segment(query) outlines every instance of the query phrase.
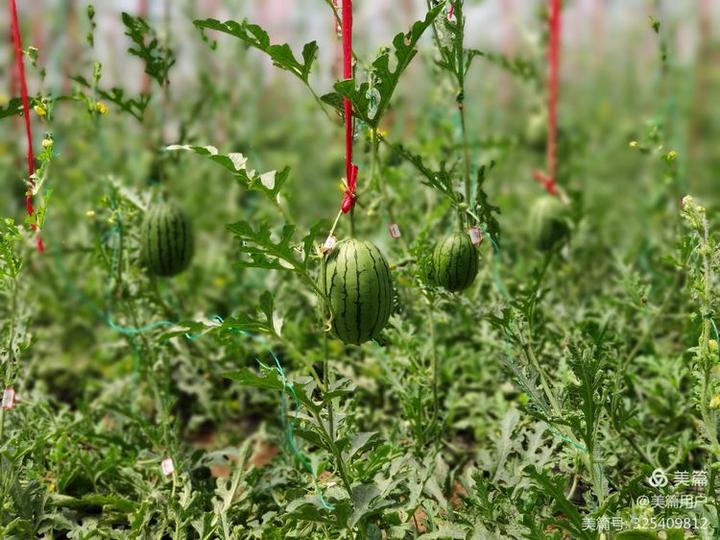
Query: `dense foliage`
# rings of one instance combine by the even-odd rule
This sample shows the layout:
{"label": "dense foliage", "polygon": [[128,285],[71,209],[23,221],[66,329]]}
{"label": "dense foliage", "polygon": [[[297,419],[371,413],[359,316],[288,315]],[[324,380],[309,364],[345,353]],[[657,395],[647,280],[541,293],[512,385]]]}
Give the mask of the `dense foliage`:
{"label": "dense foliage", "polygon": [[[678,21],[654,1],[651,22],[638,15],[640,31],[653,42],[647,85],[617,76],[608,63],[584,64],[586,72],[567,81],[561,111],[558,178],[563,197],[550,197],[531,176],[544,162],[546,12],[538,8],[532,27],[537,42],[511,55],[469,47],[466,14],[477,2],[430,0],[420,18],[374,54],[356,50],[355,77],[322,88],[320,47],[314,40],[298,50],[276,41],[255,21],[206,18],[192,1],[173,23],[122,13],[128,61],[142,61],[148,80],[141,93],[111,78],[97,60],[98,34],[94,7],[76,21],[87,37],[62,91],[47,84],[42,52],[29,46],[24,53],[33,82],[32,117],[39,149],[33,191],[37,213],[25,219],[20,100],[14,95],[0,103],[2,203],[0,226],[0,375],[16,402],[0,411],[0,538],[258,538],[660,539],[717,538],[720,523],[717,495],[720,448],[720,341],[716,320],[720,251],[717,208],[718,111],[700,100],[698,87],[720,89],[705,70],[706,49],[694,65],[676,60],[672,37]],[[359,194],[352,214],[338,214],[343,194],[342,98],[352,101]],[[172,84],[185,55],[191,58],[193,85]],[[339,16],[332,1],[303,0],[328,18]],[[500,100],[499,84],[511,89],[508,103]],[[42,235],[46,251],[37,253],[35,235]],[[483,236],[476,247],[467,231]],[[173,37],[183,29],[187,44]]]}

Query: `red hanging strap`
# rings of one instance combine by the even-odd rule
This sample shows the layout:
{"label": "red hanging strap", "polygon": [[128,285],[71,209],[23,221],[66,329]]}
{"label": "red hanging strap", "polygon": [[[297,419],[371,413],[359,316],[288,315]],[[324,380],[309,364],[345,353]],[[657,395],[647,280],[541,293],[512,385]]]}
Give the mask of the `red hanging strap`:
{"label": "red hanging strap", "polygon": [[[342,213],[347,213],[351,211],[355,204],[358,167],[352,163],[353,125],[352,105],[349,99],[344,98],[343,102],[344,106],[345,134],[345,171],[347,184],[341,207]],[[353,79],[352,60],[352,0],[342,0],[342,35],[343,57],[343,76],[345,80]]]}
{"label": "red hanging strap", "polygon": [[[18,19],[16,4],[15,0],[9,0],[10,11],[12,40],[14,45],[16,60],[16,70],[19,80],[25,127],[27,142],[28,188],[26,195],[26,211],[29,216],[34,215],[34,209],[32,203],[32,191],[34,184],[32,177],[35,171],[29,103],[26,77],[25,72],[21,38]],[[42,240],[39,234],[37,236],[37,248],[39,253],[42,253],[44,248]],[[31,225],[34,231],[37,228],[35,224]]]}
{"label": "red hanging strap", "polygon": [[549,24],[549,37],[547,59],[549,68],[548,77],[548,122],[547,161],[547,174],[535,170],[533,177],[552,195],[559,195],[556,183],[557,163],[557,108],[559,93],[560,54],[561,40],[561,0],[549,0],[550,5]]}

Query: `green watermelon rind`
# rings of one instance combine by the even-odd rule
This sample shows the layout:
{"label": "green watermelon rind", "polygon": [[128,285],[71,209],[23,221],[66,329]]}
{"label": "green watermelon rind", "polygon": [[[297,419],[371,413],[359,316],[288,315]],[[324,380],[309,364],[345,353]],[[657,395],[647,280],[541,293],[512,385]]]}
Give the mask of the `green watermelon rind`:
{"label": "green watermelon rind", "polygon": [[324,289],[332,316],[332,324],[335,335],[343,342],[357,345],[376,338],[387,324],[392,311],[392,281],[389,266],[381,252],[372,242],[353,239],[348,239],[337,243],[326,262]]}
{"label": "green watermelon rind", "polygon": [[451,292],[458,292],[466,289],[474,282],[479,268],[477,247],[473,243],[468,234],[459,232],[447,236],[438,242],[433,249],[431,266],[432,270],[431,280],[434,284],[442,287]]}
{"label": "green watermelon rind", "polygon": [[194,251],[194,237],[191,219],[182,209],[171,203],[164,202],[152,206],[146,213],[142,228],[142,259],[149,272],[154,275],[165,277],[175,276],[185,270],[190,264]]}

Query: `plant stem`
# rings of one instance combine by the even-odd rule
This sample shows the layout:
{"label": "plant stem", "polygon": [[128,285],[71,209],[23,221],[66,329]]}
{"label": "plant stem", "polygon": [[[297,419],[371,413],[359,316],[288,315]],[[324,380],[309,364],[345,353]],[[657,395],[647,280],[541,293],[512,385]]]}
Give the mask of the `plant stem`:
{"label": "plant stem", "polygon": [[[346,471],[345,464],[340,451],[336,444],[335,437],[335,429],[334,412],[332,399],[325,399],[325,397],[329,391],[331,382],[330,370],[328,335],[324,328],[324,315],[328,313],[329,309],[324,295],[320,297],[322,301],[320,324],[323,335],[323,397],[326,402],[326,406],[328,417],[328,428],[326,429],[320,414],[313,413],[318,425],[324,432],[336,462],[338,473],[349,496],[352,497],[352,485]],[[321,264],[321,273],[322,283],[325,283],[326,275],[326,258],[323,256]]]}
{"label": "plant stem", "polygon": [[[323,332],[323,351],[324,355],[323,360],[323,390],[326,395],[329,391],[330,387],[329,362],[329,353],[327,332]],[[334,412],[331,398],[326,402],[329,426],[329,437],[334,443]]]}
{"label": "plant stem", "polygon": [[717,454],[719,444],[716,425],[713,412],[709,408],[709,403],[711,399],[711,389],[712,363],[708,362],[710,355],[709,344],[711,329],[711,322],[710,318],[711,307],[710,303],[712,278],[711,265],[708,257],[709,243],[709,228],[707,218],[703,215],[702,224],[703,228],[702,235],[703,284],[702,304],[701,308],[703,321],[700,342],[700,352],[702,360],[703,383],[702,388],[702,415],[706,433],[713,447],[713,451]]}
{"label": "plant stem", "polygon": [[[457,103],[460,117],[463,146],[464,162],[464,190],[465,202],[470,209],[471,206],[471,187],[470,164],[470,155],[466,124],[466,119],[464,103],[461,101]],[[459,92],[464,93],[464,89],[462,87]]]}
{"label": "plant stem", "polygon": [[435,337],[434,312],[432,303],[430,303],[429,310],[429,318],[430,336],[432,356],[433,384],[433,423],[434,425],[437,421],[439,414],[439,370],[437,354],[437,349]]}

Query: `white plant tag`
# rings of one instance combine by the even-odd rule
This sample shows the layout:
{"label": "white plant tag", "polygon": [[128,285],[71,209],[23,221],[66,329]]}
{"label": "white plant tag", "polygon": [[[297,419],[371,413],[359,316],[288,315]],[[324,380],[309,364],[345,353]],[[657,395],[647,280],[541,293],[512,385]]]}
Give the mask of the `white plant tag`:
{"label": "white plant tag", "polygon": [[389,225],[389,229],[390,235],[392,238],[397,239],[401,237],[401,233],[398,224],[394,223],[393,223]]}
{"label": "white plant tag", "polygon": [[161,462],[161,469],[164,475],[167,476],[171,475],[175,471],[174,462],[172,458],[168,457]]}
{"label": "white plant tag", "polygon": [[474,227],[470,229],[469,229],[468,233],[470,237],[473,244],[477,246],[478,245],[483,241],[483,236],[479,228],[475,227]]}
{"label": "white plant tag", "polygon": [[326,253],[332,250],[335,245],[337,241],[336,237],[332,235],[331,235],[329,236],[328,236],[325,242],[322,247],[322,253]]}
{"label": "white plant tag", "polygon": [[9,387],[4,389],[3,393],[2,398],[1,408],[5,410],[9,410],[14,408],[15,402],[15,390]]}

